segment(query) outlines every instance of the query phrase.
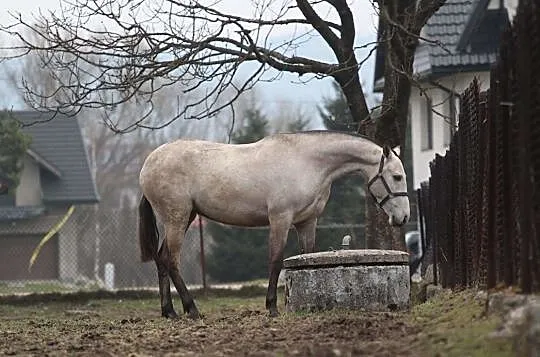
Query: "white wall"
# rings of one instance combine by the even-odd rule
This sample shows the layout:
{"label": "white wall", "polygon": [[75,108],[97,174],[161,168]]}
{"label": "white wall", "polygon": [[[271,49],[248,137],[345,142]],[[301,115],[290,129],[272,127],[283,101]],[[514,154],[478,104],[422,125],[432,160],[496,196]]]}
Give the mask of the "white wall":
{"label": "white wall", "polygon": [[23,161],[24,166],[20,176],[20,181],[15,193],[16,206],[39,206],[42,202],[42,195],[40,177],[40,169],[38,164],[30,157],[26,155]]}
{"label": "white wall", "polygon": [[[446,119],[433,112],[433,150],[421,150],[421,119],[423,114],[425,98],[420,96],[420,90],[414,87],[411,92],[410,101],[411,126],[412,138],[413,172],[414,188],[419,188],[421,182],[426,181],[430,176],[430,171],[429,164],[434,158],[436,153],[444,155],[448,147],[444,143],[444,125],[447,125]],[[468,87],[475,76],[479,81],[481,90],[489,89],[489,72],[485,72],[476,72],[462,73],[440,79],[436,82],[460,94]],[[446,92],[428,83],[422,83],[429,96],[431,97],[434,109],[444,115],[448,115],[448,105],[444,104],[436,106],[447,99],[448,95]],[[456,108],[456,114],[459,113],[459,108]]]}

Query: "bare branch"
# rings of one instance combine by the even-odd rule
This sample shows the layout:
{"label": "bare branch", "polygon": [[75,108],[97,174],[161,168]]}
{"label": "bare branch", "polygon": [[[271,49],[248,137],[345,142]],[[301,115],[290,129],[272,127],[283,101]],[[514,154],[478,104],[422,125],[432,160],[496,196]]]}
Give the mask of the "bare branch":
{"label": "bare branch", "polygon": [[[162,4],[155,6],[143,1],[79,0],[63,0],[61,13],[38,14],[31,23],[18,14],[12,14],[16,23],[0,27],[0,31],[11,36],[13,43],[2,49],[10,54],[3,59],[15,59],[35,52],[44,67],[48,67],[57,85],[53,88],[36,88],[23,78],[21,85],[25,92],[25,101],[34,109],[74,115],[85,109],[103,109],[110,112],[117,106],[132,100],[147,102],[146,110],[140,113],[138,120],[127,125],[115,123],[105,114],[104,120],[115,132],[129,132],[137,128],[162,128],[178,119],[200,119],[213,116],[233,102],[242,92],[250,89],[259,81],[264,80],[269,69],[295,73],[299,75],[312,74],[321,77],[342,75],[344,71],[357,70],[357,64],[344,57],[344,51],[353,53],[354,34],[344,32],[354,30],[352,15],[345,1],[329,1],[337,10],[343,25],[323,20],[306,1],[300,1],[298,5],[312,17],[303,19],[288,15],[292,7],[283,5],[270,9],[271,1],[259,3],[257,16],[243,17],[223,12],[213,5],[207,6],[195,1],[164,0]],[[339,55],[337,63],[328,63],[300,56],[296,52],[296,48],[311,35],[304,32],[277,43],[270,41],[271,30],[279,26],[309,25],[317,22],[317,29],[324,39],[332,39],[328,46]],[[176,83],[184,85],[183,93],[192,95],[193,100],[177,111],[175,116],[158,125],[147,123],[154,108],[153,94]],[[239,68],[248,61],[262,64],[246,78],[239,77]],[[346,47],[332,31],[338,31],[347,42]],[[217,99],[225,93],[230,95],[229,99]]]}
{"label": "bare branch", "polygon": [[311,5],[307,0],[297,0],[298,7],[303,14],[313,27],[322,37],[332,49],[335,54],[337,58],[341,58],[343,54],[342,48],[340,42],[340,40],[336,34],[334,34],[330,28],[315,11]]}

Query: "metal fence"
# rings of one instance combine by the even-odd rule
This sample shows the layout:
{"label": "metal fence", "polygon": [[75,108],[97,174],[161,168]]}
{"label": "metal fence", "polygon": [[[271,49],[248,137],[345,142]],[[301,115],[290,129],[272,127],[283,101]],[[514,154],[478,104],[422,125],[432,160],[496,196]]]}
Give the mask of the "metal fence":
{"label": "metal fence", "polygon": [[418,191],[423,234],[432,251],[436,270],[435,278],[445,287],[480,286],[490,288],[498,286],[513,286],[524,292],[540,291],[540,8],[535,1],[521,1],[512,27],[503,34],[498,61],[491,70],[490,89],[480,94],[478,83],[474,80],[461,97],[459,127],[445,156],[437,155],[431,164],[431,177]]}

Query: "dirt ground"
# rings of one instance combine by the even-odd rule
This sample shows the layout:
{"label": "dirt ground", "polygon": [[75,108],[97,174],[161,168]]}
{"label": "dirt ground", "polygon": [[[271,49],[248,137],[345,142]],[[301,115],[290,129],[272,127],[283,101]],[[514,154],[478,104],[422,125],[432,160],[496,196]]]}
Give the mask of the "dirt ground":
{"label": "dirt ground", "polygon": [[[420,320],[411,319],[411,312],[393,313],[375,313],[340,311],[304,314],[283,313],[283,305],[279,306],[282,313],[278,318],[270,319],[264,309],[264,296],[246,298],[222,296],[196,299],[204,318],[196,322],[183,318],[173,321],[160,318],[159,300],[155,297],[127,298],[101,298],[89,297],[73,299],[57,299],[47,302],[31,299],[0,303],[0,355],[109,356],[345,356],[411,356],[434,355],[425,350],[422,336],[427,325]],[[181,312],[181,304],[175,299],[177,311]]]}

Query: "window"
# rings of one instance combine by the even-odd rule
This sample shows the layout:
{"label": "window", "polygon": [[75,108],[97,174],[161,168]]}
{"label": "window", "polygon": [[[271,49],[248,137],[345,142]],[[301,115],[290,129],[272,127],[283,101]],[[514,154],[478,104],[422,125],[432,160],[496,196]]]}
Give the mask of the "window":
{"label": "window", "polygon": [[420,128],[421,132],[421,150],[431,150],[433,147],[433,124],[432,103],[431,99],[426,96],[425,98],[424,107],[421,114],[421,124]]}

